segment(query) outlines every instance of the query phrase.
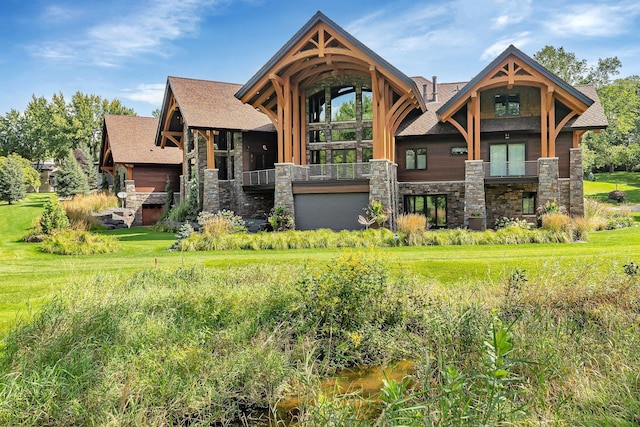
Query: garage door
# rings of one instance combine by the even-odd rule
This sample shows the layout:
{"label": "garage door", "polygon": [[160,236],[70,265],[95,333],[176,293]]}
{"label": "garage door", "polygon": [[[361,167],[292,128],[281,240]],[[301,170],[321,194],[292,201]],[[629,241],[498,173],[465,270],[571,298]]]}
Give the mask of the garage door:
{"label": "garage door", "polygon": [[147,226],[156,224],[162,215],[162,205],[142,205],[142,225]]}
{"label": "garage door", "polygon": [[369,204],[369,193],[335,193],[313,194],[301,194],[295,195],[295,216],[296,228],[302,230],[307,230],[321,228],[329,228],[337,231],[347,229],[347,230],[362,229],[362,225],[358,223],[358,216],[363,214],[363,209]]}

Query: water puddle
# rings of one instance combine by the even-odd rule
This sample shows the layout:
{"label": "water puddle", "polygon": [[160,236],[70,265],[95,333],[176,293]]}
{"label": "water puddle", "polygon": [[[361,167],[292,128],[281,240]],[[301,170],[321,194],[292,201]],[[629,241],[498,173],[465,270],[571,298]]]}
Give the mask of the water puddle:
{"label": "water puddle", "polygon": [[[415,373],[415,361],[399,361],[387,365],[371,367],[356,367],[340,371],[334,376],[321,381],[320,386],[320,392],[329,397],[337,395],[355,394],[363,398],[353,401],[356,405],[364,403],[364,399],[376,400],[385,379],[400,382],[407,376]],[[280,426],[295,425],[295,421],[298,415],[299,408],[305,403],[306,396],[289,396],[277,404],[277,415],[280,421],[277,425],[273,420],[273,415],[269,417],[269,425]]]}

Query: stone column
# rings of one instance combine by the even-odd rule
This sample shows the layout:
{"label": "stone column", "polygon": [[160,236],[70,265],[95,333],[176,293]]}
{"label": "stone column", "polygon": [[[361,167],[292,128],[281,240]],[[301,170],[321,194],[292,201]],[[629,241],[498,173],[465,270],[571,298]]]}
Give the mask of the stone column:
{"label": "stone column", "polygon": [[295,219],[295,208],[292,184],[294,163],[275,163],[275,169],[276,179],[274,197],[274,207],[282,206]]}
{"label": "stone column", "polygon": [[388,215],[388,225],[391,229],[395,229],[399,205],[398,196],[399,192],[397,178],[397,165],[386,159],[378,159],[374,160],[370,160],[370,171],[369,184],[370,188],[369,197],[369,201],[380,201]]}
{"label": "stone column", "polygon": [[179,189],[180,189],[177,195],[174,192],[174,204],[178,204],[179,203],[183,200],[185,193],[185,185],[186,180],[185,179],[185,175],[180,175],[179,178]]}
{"label": "stone column", "polygon": [[548,201],[550,203],[554,202],[558,203],[560,195],[559,188],[559,181],[558,158],[554,157],[555,158],[538,158],[538,206],[544,207]]}
{"label": "stone column", "polygon": [[584,195],[583,178],[582,147],[570,149],[570,194],[569,198],[570,208],[569,212],[572,217],[584,217]]}
{"label": "stone column", "polygon": [[214,213],[218,212],[220,209],[219,188],[218,173],[218,169],[205,169],[204,172],[203,195],[203,210]]}
{"label": "stone column", "polygon": [[482,219],[482,230],[486,229],[486,206],[485,199],[484,176],[484,162],[481,160],[467,160],[465,163],[465,182],[464,225],[469,226],[469,217],[480,215]]}
{"label": "stone column", "polygon": [[139,205],[138,198],[136,193],[135,182],[134,180],[125,180],[125,190],[127,195],[125,201],[125,207],[133,213],[134,213],[134,219],[132,225],[137,226],[142,225],[142,209]]}

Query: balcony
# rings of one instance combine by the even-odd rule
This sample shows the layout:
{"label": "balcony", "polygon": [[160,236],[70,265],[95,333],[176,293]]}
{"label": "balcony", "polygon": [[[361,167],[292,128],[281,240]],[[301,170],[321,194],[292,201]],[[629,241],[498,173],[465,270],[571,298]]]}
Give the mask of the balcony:
{"label": "balcony", "polygon": [[243,186],[248,187],[274,187],[276,178],[275,169],[266,169],[264,170],[258,170],[243,172],[242,178]]}
{"label": "balcony", "polygon": [[370,172],[370,163],[351,163],[329,164],[318,164],[299,166],[294,167],[293,181],[302,182],[312,181],[347,180],[353,180],[368,179]]}
{"label": "balcony", "polygon": [[533,161],[522,161],[500,162],[484,162],[484,173],[485,181],[507,182],[510,181],[530,181],[537,180],[538,174],[538,160]]}

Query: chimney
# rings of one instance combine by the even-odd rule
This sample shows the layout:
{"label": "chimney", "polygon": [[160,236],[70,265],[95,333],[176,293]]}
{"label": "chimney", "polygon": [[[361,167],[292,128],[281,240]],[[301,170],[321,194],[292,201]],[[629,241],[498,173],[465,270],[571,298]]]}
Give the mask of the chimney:
{"label": "chimney", "polygon": [[[432,78],[433,90],[432,98],[432,102],[438,102],[437,89],[437,76],[433,76]],[[426,89],[425,90],[426,92]]]}
{"label": "chimney", "polygon": [[425,103],[428,102],[428,101],[427,85],[423,84],[423,98]]}

